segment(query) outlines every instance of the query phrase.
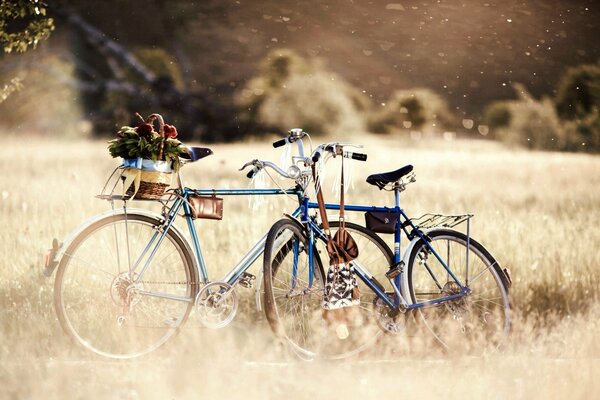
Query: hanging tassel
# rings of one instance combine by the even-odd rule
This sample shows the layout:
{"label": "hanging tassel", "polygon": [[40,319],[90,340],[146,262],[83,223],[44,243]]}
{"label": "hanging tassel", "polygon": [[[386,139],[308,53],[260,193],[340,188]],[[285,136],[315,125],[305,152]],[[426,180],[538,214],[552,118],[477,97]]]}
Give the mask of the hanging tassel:
{"label": "hanging tassel", "polygon": [[[292,164],[293,166],[293,161],[291,157],[291,147],[292,147],[290,143],[286,141],[286,143],[282,152],[279,165],[285,172]],[[281,176],[279,176],[280,180],[283,180],[287,178],[285,178]]]}
{"label": "hanging tassel", "polygon": [[317,182],[315,182],[315,187],[317,191],[321,187],[321,183],[322,183],[326,181],[327,173],[326,165],[331,155],[327,154],[321,159],[322,160],[318,163],[317,174],[318,172],[317,178]]}
{"label": "hanging tassel", "polygon": [[[266,188],[266,174],[264,169],[260,169],[259,171],[255,173],[249,183],[249,188],[254,189],[261,189]],[[252,195],[248,197],[248,205],[253,211],[257,211],[264,202],[264,195]]]}
{"label": "hanging tassel", "polygon": [[[354,180],[353,182],[354,174],[354,162],[345,162],[344,183],[344,193],[347,193],[350,188],[354,189]],[[341,178],[341,168],[338,168],[338,172],[337,172],[335,180],[333,183],[331,190],[336,196],[340,196]]]}

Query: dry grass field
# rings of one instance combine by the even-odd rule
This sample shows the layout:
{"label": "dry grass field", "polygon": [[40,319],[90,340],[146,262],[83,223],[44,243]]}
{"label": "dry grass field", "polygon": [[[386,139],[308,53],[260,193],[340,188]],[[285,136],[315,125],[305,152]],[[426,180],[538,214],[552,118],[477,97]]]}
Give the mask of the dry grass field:
{"label": "dry grass field", "polygon": [[[403,194],[403,206],[410,216],[432,211],[449,213],[469,211],[475,214],[471,234],[486,246],[513,275],[511,299],[515,311],[512,336],[504,351],[475,358],[410,348],[401,336],[386,344],[401,351],[374,350],[348,360],[303,362],[288,355],[274,341],[264,316],[254,308],[253,290],[240,288],[241,304],[238,316],[230,326],[218,331],[204,329],[192,316],[179,336],[154,353],[131,361],[106,360],[78,348],[61,331],[52,305],[53,280],[41,276],[42,257],[54,237],[61,239],[92,214],[109,209],[109,204],[94,198],[118,161],[109,158],[105,142],[5,138],[0,149],[0,212],[2,224],[0,238],[0,399],[122,398],[127,399],[161,399],[214,397],[254,399],[273,398],[389,398],[393,397],[446,398],[586,399],[600,397],[600,264],[598,260],[600,240],[600,156],[510,150],[492,142],[455,140],[410,142],[389,138],[357,136],[343,139],[365,144],[370,161],[354,165],[354,185],[347,202],[389,204],[394,199],[363,182],[366,175],[413,163],[418,179]],[[223,222],[197,221],[210,274],[215,280],[222,276],[282,213],[294,208],[294,199],[268,198],[253,212],[247,198],[226,198]],[[186,184],[203,188],[248,186],[245,174],[236,169],[252,158],[279,160],[279,153],[266,142],[213,146],[215,155],[183,169]],[[362,214],[352,218],[362,223]]]}

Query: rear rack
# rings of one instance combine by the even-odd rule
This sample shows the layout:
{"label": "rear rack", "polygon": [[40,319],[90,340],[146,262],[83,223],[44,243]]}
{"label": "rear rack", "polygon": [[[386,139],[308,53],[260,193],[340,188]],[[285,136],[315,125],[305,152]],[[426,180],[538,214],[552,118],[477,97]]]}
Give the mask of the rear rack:
{"label": "rear rack", "polygon": [[475,215],[471,214],[448,215],[440,214],[425,214],[417,218],[411,219],[412,223],[419,229],[428,229],[437,227],[440,228],[452,228],[462,223],[471,219]]}
{"label": "rear rack", "polygon": [[162,202],[167,201],[172,198],[173,193],[168,189],[162,197],[155,199],[148,199],[132,198],[131,196],[120,194],[118,188],[119,183],[123,184],[123,174],[125,169],[122,165],[115,168],[106,181],[100,193],[94,197],[111,202],[120,201],[141,201]]}

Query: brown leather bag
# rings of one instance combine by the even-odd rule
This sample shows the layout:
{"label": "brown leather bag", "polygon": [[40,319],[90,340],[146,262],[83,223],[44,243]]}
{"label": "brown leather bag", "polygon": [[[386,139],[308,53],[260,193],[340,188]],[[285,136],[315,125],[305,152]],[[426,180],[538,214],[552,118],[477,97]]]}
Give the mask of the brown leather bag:
{"label": "brown leather bag", "polygon": [[[318,204],[324,230],[328,239],[327,248],[330,259],[330,264],[326,277],[322,306],[323,318],[329,327],[334,330],[339,339],[346,339],[351,333],[349,329],[357,314],[357,307],[360,303],[360,292],[351,261],[358,257],[359,252],[357,244],[352,237],[345,229],[344,204],[344,171],[342,154],[341,188],[340,201],[340,227],[332,239],[330,232],[330,227],[327,217],[321,186],[316,187]],[[317,186],[317,180],[315,168],[313,165],[313,175]]]}
{"label": "brown leather bag", "polygon": [[[343,267],[349,270],[351,275],[350,280],[347,284],[352,286],[352,299],[356,300],[360,298],[360,292],[354,276],[353,268],[350,262],[358,257],[359,251],[357,244],[349,233],[345,230],[344,199],[344,179],[343,156],[342,154],[341,178],[340,209],[339,219],[340,223],[339,228],[332,239],[321,187],[316,187],[317,195],[317,200],[324,230],[328,240],[327,245],[327,249],[330,260],[330,272],[333,272],[332,277],[333,282],[328,282],[334,286],[339,278],[339,271],[338,266],[343,265]],[[313,175],[316,186],[317,182],[316,171],[313,164]],[[330,274],[328,271],[328,281]]]}
{"label": "brown leather bag", "polygon": [[192,213],[192,218],[197,219],[195,218],[208,219],[221,220],[223,215],[223,199],[215,196],[217,195],[209,196],[202,196],[194,195],[188,197]]}

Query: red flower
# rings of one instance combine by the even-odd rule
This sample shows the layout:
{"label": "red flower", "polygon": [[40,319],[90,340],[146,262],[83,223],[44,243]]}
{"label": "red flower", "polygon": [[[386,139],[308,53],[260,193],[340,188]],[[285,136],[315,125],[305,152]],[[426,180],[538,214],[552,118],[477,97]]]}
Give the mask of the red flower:
{"label": "red flower", "polygon": [[167,139],[176,138],[178,134],[176,129],[175,126],[167,124],[165,124],[163,130],[164,128],[164,132],[165,136]]}
{"label": "red flower", "polygon": [[137,132],[139,136],[148,138],[151,137],[153,130],[153,126],[150,124],[146,123],[142,123],[136,128],[136,132]]}

